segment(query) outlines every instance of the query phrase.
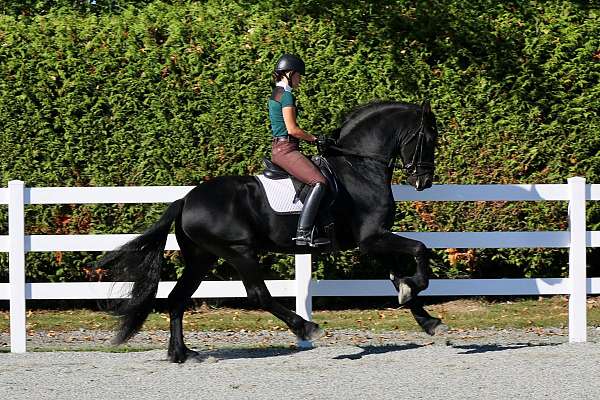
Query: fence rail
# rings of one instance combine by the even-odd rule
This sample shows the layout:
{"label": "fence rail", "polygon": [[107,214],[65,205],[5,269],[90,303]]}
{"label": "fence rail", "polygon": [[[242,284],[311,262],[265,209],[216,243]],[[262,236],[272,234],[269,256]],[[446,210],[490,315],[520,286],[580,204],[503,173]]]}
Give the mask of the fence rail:
{"label": "fence rail", "polygon": [[[404,185],[393,185],[392,189],[395,201],[569,201],[569,231],[538,232],[396,232],[401,235],[423,241],[429,248],[569,248],[569,278],[437,280],[431,280],[430,287],[422,294],[432,296],[481,295],[537,295],[560,294],[569,295],[569,342],[581,342],[586,340],[586,295],[600,293],[600,278],[586,278],[586,247],[600,247],[600,231],[587,231],[585,216],[586,201],[600,200],[600,185],[586,185],[584,178],[569,178],[567,184],[499,185],[437,185],[422,193]],[[26,188],[23,181],[11,181],[8,188],[0,188],[0,205],[9,204],[9,235],[0,235],[0,252],[9,252],[9,283],[0,283],[0,300],[10,300],[10,331],[12,352],[26,352],[26,299],[94,299],[125,297],[131,283],[25,283],[25,253],[30,252],[69,251],[104,251],[111,250],[134,238],[136,234],[90,235],[25,235],[24,206],[35,204],[166,203],[183,197],[192,186],[118,187]],[[388,280],[311,280],[311,255],[296,255],[296,280],[269,280],[266,284],[274,297],[296,297],[296,312],[306,318],[311,318],[313,296],[396,296],[393,286]],[[246,292],[241,281],[218,282],[204,281],[193,296],[203,298],[246,297]],[[157,298],[166,298],[176,282],[160,282]],[[177,250],[178,246],[173,234],[168,236],[166,250]]]}

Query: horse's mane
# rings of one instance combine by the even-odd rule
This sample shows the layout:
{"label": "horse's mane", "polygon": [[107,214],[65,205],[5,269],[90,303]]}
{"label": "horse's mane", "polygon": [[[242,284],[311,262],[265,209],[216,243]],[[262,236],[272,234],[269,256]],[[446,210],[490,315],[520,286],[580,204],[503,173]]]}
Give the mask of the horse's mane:
{"label": "horse's mane", "polygon": [[390,108],[400,109],[405,111],[418,110],[420,106],[413,104],[403,103],[394,101],[380,100],[376,100],[371,102],[357,106],[344,115],[340,127],[333,132],[334,139],[338,139],[342,130],[348,131],[351,130],[361,122],[376,113],[378,113],[385,109]]}
{"label": "horse's mane", "polygon": [[350,120],[356,118],[359,114],[369,112],[376,112],[388,106],[397,106],[398,108],[402,108],[406,110],[411,110],[418,109],[417,105],[398,102],[394,101],[380,100],[375,100],[365,104],[359,105],[354,108],[344,115],[342,125],[346,124]]}

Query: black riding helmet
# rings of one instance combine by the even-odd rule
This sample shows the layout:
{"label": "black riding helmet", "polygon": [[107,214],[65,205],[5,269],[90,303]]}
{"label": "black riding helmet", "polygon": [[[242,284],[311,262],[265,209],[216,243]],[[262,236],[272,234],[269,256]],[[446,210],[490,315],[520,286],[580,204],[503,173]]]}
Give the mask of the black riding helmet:
{"label": "black riding helmet", "polygon": [[305,74],[305,63],[299,57],[289,54],[284,54],[278,60],[275,68],[275,72],[280,73],[291,70],[295,71],[303,75]]}

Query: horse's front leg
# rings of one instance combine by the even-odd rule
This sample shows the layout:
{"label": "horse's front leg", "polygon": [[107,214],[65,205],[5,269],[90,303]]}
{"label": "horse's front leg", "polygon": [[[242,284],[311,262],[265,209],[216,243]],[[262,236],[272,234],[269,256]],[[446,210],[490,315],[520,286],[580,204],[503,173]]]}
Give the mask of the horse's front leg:
{"label": "horse's front leg", "polygon": [[432,316],[424,309],[422,300],[419,296],[409,301],[405,306],[409,308],[412,314],[416,321],[423,330],[428,334],[432,336],[444,333],[448,331],[448,327],[443,323],[441,319]]}
{"label": "horse's front leg", "polygon": [[398,291],[398,299],[400,304],[404,305],[412,299],[416,298],[419,293],[427,288],[429,283],[428,270],[429,258],[428,249],[425,254],[420,254],[415,256],[416,262],[416,270],[413,276],[407,277],[403,277],[399,275],[393,270],[390,271],[390,279]]}
{"label": "horse's front leg", "polygon": [[416,297],[418,293],[427,288],[429,283],[428,272],[430,253],[429,249],[421,242],[396,235],[390,232],[384,232],[370,237],[360,243],[360,248],[362,252],[380,255],[387,255],[401,253],[408,254],[416,258],[416,270],[414,275],[410,277],[400,277],[392,270],[390,277],[398,292],[398,299],[400,304],[404,305]]}
{"label": "horse's front leg", "polygon": [[429,253],[429,249],[421,242],[399,236],[390,232],[386,232],[381,234],[372,236],[360,244],[361,251],[374,254],[385,255],[404,253],[409,254],[415,257],[417,264],[416,271],[414,275],[410,277],[402,278],[397,275],[395,267],[390,274],[390,278],[398,291],[398,297],[400,304],[408,308],[419,325],[427,334],[434,335],[442,333],[448,330],[447,326],[442,323],[441,319],[433,317],[424,309],[422,300],[416,295],[421,291],[428,287],[429,280],[428,275]]}

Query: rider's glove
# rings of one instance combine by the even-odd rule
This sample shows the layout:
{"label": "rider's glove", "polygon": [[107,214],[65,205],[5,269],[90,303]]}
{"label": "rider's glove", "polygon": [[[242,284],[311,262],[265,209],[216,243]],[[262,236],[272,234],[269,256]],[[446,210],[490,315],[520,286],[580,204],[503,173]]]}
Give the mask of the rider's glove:
{"label": "rider's glove", "polygon": [[333,145],[337,142],[332,138],[328,137],[329,136],[319,135],[321,136],[317,136],[317,140],[315,142],[317,146],[319,153],[323,153],[327,150],[329,146]]}

